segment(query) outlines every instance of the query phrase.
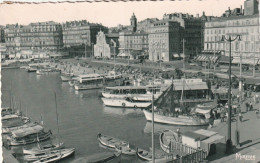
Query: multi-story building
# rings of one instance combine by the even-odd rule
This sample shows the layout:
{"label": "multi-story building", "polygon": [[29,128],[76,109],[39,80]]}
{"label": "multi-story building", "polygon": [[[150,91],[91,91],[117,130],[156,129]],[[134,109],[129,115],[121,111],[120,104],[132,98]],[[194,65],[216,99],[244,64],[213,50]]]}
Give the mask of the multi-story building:
{"label": "multi-story building", "polygon": [[181,38],[180,32],[181,28],[180,27],[180,23],[175,21],[169,20],[161,20],[153,23],[153,24],[150,28],[148,36],[149,42],[149,60],[154,61],[162,60],[165,61],[169,61],[173,60],[174,53],[175,54],[179,54],[180,52],[180,36]]}
{"label": "multi-story building", "polygon": [[96,43],[96,36],[100,30],[107,32],[107,28],[100,24],[94,24],[90,23],[85,20],[81,20],[83,21],[75,21],[67,22],[62,25],[63,31],[63,39],[64,47],[73,47],[80,46],[84,45],[91,46]]}
{"label": "multi-story building", "polygon": [[43,50],[56,51],[63,47],[62,34],[62,29],[60,24],[55,22],[40,22],[38,23],[32,23],[28,25],[24,26],[16,24],[17,25],[7,25],[5,31],[5,37],[6,47],[9,53],[14,53],[25,50]]}
{"label": "multi-story building", "polygon": [[132,55],[138,55],[136,56],[143,54],[143,55],[147,54],[148,50],[148,35],[146,32],[142,31],[137,31],[137,20],[134,14],[133,14],[130,20],[131,24],[130,28],[127,30],[120,32],[119,33],[119,40],[118,38],[119,44],[119,53],[124,53]]}
{"label": "multi-story building", "polygon": [[0,43],[4,43],[5,41],[4,35],[4,31],[5,27],[4,26],[0,26]]}
{"label": "multi-story building", "polygon": [[119,45],[120,45],[119,49],[119,53],[124,53],[131,54],[136,53],[143,54],[148,52],[148,35],[147,33],[138,31],[139,32],[124,31],[126,32],[120,32],[119,35]]}
{"label": "multi-story building", "polygon": [[[235,58],[239,57],[246,58],[252,58],[252,61],[246,60],[249,62],[257,64],[253,58],[260,58],[259,50],[260,46],[259,21],[259,13],[256,9],[258,5],[257,0],[246,0],[244,4],[245,8],[244,9],[244,15],[241,8],[240,10],[237,9],[233,10],[233,13],[230,9],[225,12],[221,18],[211,20],[206,22],[205,27],[204,46],[204,50],[222,54],[228,56],[229,54],[230,48],[229,42],[221,41],[223,35],[227,37],[230,36],[234,39],[237,35],[241,35],[241,41],[236,41],[232,42],[231,47],[232,56]],[[235,62],[237,59],[232,60]],[[246,63],[249,64],[251,63]]]}
{"label": "multi-story building", "polygon": [[143,31],[147,33],[149,32],[149,29],[153,23],[159,20],[160,19],[154,18],[149,18],[145,19],[137,23],[137,31]]}
{"label": "multi-story building", "polygon": [[181,36],[180,41],[181,46],[180,47],[180,53],[183,53],[183,38],[184,40],[184,49],[185,47],[184,53],[185,57],[193,57],[200,53],[201,51],[201,46],[202,42],[201,40],[203,23],[201,18],[200,18],[198,14],[196,17],[193,17],[193,15],[186,14],[180,13],[174,13],[170,14],[165,14],[163,17],[163,19],[168,20],[179,22],[181,27],[182,27],[180,31]]}

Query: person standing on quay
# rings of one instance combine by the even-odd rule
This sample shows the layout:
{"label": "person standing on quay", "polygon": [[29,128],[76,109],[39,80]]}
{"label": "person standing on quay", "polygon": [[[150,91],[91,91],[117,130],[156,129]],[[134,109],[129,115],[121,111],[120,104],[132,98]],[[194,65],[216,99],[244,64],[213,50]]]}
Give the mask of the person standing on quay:
{"label": "person standing on quay", "polygon": [[239,115],[240,122],[242,122],[242,117],[243,119],[242,114],[240,110]]}

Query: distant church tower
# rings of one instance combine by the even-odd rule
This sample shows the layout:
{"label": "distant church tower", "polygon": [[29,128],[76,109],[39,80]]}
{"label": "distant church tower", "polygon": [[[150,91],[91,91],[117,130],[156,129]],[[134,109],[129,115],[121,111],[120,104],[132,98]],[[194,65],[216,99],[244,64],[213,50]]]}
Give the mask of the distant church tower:
{"label": "distant church tower", "polygon": [[130,20],[131,22],[132,31],[135,32],[136,32],[137,28],[137,19],[134,13],[133,14]]}

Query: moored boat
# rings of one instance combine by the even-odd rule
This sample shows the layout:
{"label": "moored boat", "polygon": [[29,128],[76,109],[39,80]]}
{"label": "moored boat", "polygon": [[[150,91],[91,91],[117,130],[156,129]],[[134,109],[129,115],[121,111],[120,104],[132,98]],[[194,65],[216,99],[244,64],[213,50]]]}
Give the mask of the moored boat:
{"label": "moored boat", "polygon": [[135,100],[146,101],[151,101],[152,99],[152,91],[154,91],[154,98],[156,99],[160,96],[162,92],[160,87],[152,86],[117,86],[113,87],[106,87],[102,92],[102,96],[106,98],[122,98],[131,97],[135,99]]}
{"label": "moored boat", "polygon": [[9,134],[5,136],[5,138],[9,144],[10,145],[14,146],[19,145],[24,145],[41,141],[48,139],[49,139],[52,134],[50,130],[46,131],[44,129],[41,125],[35,125],[37,126],[27,127],[29,128],[24,128],[13,131]]}
{"label": "moored boat", "polygon": [[[176,117],[171,116],[167,115],[162,115],[157,112],[155,112],[154,115],[154,122],[158,123],[169,124],[175,125],[192,126],[201,126],[210,124],[208,119],[192,116],[180,115]],[[143,110],[144,113],[147,121],[152,121],[152,112],[147,110]]]}
{"label": "moored boat", "polygon": [[40,145],[40,144],[36,147],[29,149],[23,149],[23,154],[27,155],[25,154],[27,154],[31,155],[29,154],[38,154],[46,152],[53,150],[61,149],[64,148],[64,143],[62,142],[60,143],[48,144],[44,145]]}
{"label": "moored boat", "polygon": [[109,106],[116,107],[120,107],[137,108],[145,108],[151,105],[151,102],[147,101],[134,100],[133,98],[128,97],[124,99],[119,99],[113,98],[115,99],[109,98],[102,98],[102,100],[104,104],[104,105]]}
{"label": "moored boat", "polygon": [[[136,154],[139,159],[146,161],[152,161],[152,152],[150,151],[145,151],[147,150],[137,148],[137,150]],[[155,154],[155,162],[165,162],[165,163],[173,160],[177,158],[171,155]]]}
{"label": "moored boat", "polygon": [[159,139],[160,145],[162,150],[166,152],[166,153],[170,153],[171,152],[170,147],[171,140],[173,140],[178,141],[179,137],[178,139],[178,134],[174,132],[169,130],[165,130],[164,132],[160,134]]}
{"label": "moored boat", "polygon": [[39,160],[32,162],[35,163],[44,163],[55,162],[63,159],[75,153],[75,148],[71,148],[67,149],[57,150],[57,152],[44,155],[41,159],[37,159]]}
{"label": "moored boat", "polygon": [[108,149],[113,149],[121,153],[128,155],[133,155],[137,152],[135,150],[131,149],[129,143],[125,141],[115,138],[109,136],[103,135],[99,133],[97,136],[100,144],[104,146],[110,148]]}
{"label": "moored boat", "polygon": [[75,84],[74,86],[75,90],[79,91],[82,90],[98,89],[102,88],[103,84],[101,83],[94,83],[90,84]]}
{"label": "moored boat", "polygon": [[64,83],[65,82],[72,80],[71,76],[61,75],[61,79]]}

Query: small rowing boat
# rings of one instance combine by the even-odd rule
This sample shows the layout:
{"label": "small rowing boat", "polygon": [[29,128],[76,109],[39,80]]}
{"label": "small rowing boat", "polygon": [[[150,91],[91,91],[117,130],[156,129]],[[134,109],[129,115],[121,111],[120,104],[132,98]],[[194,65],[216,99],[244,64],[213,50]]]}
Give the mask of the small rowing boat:
{"label": "small rowing boat", "polygon": [[115,138],[109,136],[103,135],[99,133],[97,136],[100,143],[104,146],[122,153],[128,155],[133,155],[135,154],[135,150],[131,149],[129,143],[125,141]]}
{"label": "small rowing boat", "polygon": [[[152,153],[151,151],[147,151],[142,149],[137,148],[137,152],[136,153],[138,158],[145,161],[150,161],[148,162],[152,161]],[[161,163],[165,162],[165,163],[173,160],[177,158],[176,157],[171,155],[163,155],[155,154],[155,162]]]}
{"label": "small rowing boat", "polygon": [[46,152],[51,150],[55,150],[64,148],[64,143],[60,142],[62,143],[47,144],[47,145],[40,146],[40,145],[36,147],[29,149],[23,149],[23,154],[27,155],[26,154],[30,155],[33,154],[38,154]]}
{"label": "small rowing boat", "polygon": [[57,152],[49,154],[44,155],[41,159],[37,159],[39,160],[32,162],[35,163],[45,163],[56,162],[65,158],[73,154],[74,154],[75,150],[75,148],[69,148],[71,149],[67,149],[57,150]]}

